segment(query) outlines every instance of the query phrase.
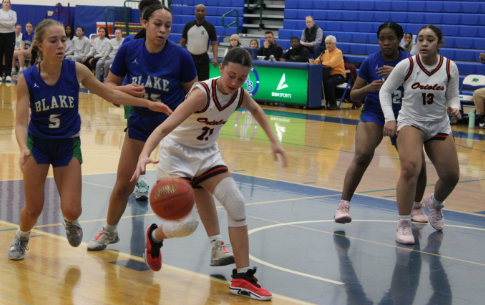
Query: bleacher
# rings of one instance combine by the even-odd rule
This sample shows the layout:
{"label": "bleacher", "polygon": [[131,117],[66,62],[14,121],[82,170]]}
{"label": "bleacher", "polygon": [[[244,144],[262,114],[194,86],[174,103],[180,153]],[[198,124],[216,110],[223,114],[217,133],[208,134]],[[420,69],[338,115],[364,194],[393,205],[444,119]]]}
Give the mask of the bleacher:
{"label": "bleacher", "polygon": [[[323,28],[325,35],[333,35],[338,39],[337,47],[342,50],[347,60],[355,62],[362,62],[368,55],[379,51],[378,39],[376,33],[379,26],[384,22],[393,21],[399,23],[403,28],[405,33],[409,32],[416,34],[423,25],[432,24],[439,26],[444,34],[444,44],[440,51],[442,55],[453,60],[457,63],[460,73],[460,86],[466,75],[473,74],[485,75],[485,66],[478,62],[479,54],[485,50],[485,3],[478,0],[464,0],[460,1],[438,0],[419,1],[415,0],[400,1],[378,0],[287,0],[285,3],[283,29],[279,30],[277,42],[286,50],[290,47],[289,39],[294,36],[301,37],[302,30],[306,27],[305,17],[309,15],[313,16],[316,24]],[[225,29],[221,23],[221,16],[232,9],[237,9],[241,17],[244,13],[244,0],[210,0],[205,1],[187,0],[174,0],[171,7],[174,15],[171,38],[179,42],[185,23],[194,20],[195,5],[201,3],[206,5],[207,9],[206,20],[214,24],[219,37],[219,42],[223,42],[223,38],[236,32],[235,25]],[[226,24],[234,21],[236,17],[226,17]],[[265,39],[260,39],[261,44]],[[242,17],[240,23],[244,23]]]}

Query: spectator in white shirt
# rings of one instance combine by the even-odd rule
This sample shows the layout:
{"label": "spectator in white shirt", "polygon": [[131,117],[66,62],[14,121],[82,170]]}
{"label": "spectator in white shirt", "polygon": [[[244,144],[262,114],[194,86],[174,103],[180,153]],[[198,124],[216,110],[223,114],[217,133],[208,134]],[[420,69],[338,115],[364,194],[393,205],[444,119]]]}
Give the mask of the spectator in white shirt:
{"label": "spectator in white shirt", "polygon": [[88,38],[84,36],[85,29],[82,27],[77,27],[76,30],[76,37],[72,39],[71,46],[66,52],[66,59],[68,59],[73,60],[77,62],[81,62],[84,57],[89,53],[90,49],[90,43]]}
{"label": "spectator in white shirt", "polygon": [[105,46],[105,44],[109,43],[109,36],[107,36],[108,31],[106,27],[100,27],[98,30],[98,36],[94,41],[93,45],[90,50],[88,54],[82,59],[82,63],[92,71],[94,71],[96,67],[97,61],[101,58],[103,49]]}
{"label": "spectator in white shirt", "polygon": [[[11,69],[12,59],[14,51],[15,39],[15,25],[17,22],[17,17],[16,12],[10,9],[11,5],[10,0],[2,0],[2,8],[0,11],[0,77],[5,76],[5,80],[10,83],[11,79]],[[2,62],[5,54],[5,64]]]}
{"label": "spectator in white shirt", "polygon": [[108,75],[110,67],[119,49],[123,42],[124,38],[122,38],[122,33],[121,29],[115,29],[115,39],[112,39],[106,44],[101,57],[96,64],[96,70],[95,74],[97,79],[101,80],[101,71],[104,66],[104,79],[106,79]]}

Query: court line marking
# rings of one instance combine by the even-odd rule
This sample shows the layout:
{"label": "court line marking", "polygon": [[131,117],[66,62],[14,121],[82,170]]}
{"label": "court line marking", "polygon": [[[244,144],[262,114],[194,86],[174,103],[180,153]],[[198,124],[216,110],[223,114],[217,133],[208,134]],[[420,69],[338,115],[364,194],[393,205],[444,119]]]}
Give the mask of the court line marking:
{"label": "court line marking", "polygon": [[0,294],[0,298],[2,298],[12,301],[19,303],[19,304],[30,305],[29,303],[26,303],[16,299],[11,298],[7,296]]}
{"label": "court line marking", "polygon": [[[272,225],[261,227],[254,229],[248,231],[248,235],[260,231],[272,228],[284,226],[291,226],[295,227],[333,235],[343,236],[342,235],[331,232],[300,226],[298,224],[312,223],[325,222],[334,222],[334,220],[314,220],[312,221],[303,221],[284,223],[279,223]],[[461,259],[423,251],[411,249],[394,245],[387,244],[350,236],[344,236],[353,239],[385,246],[395,248],[401,249],[434,256],[462,262],[481,266],[485,266],[485,263],[480,263]],[[278,266],[267,262],[257,258],[250,254],[250,259],[254,260],[261,264],[286,272],[288,272],[302,276],[336,284],[346,284],[343,283],[324,278],[317,277],[309,274],[303,273],[289,269]],[[357,222],[378,222],[395,223],[395,221],[377,220],[354,220]],[[470,227],[451,225],[447,225],[447,227],[454,227],[475,230],[485,231],[485,229]]]}
{"label": "court line marking", "polygon": [[[187,274],[191,276],[196,276],[203,279],[214,281],[220,283],[227,284],[230,282],[212,276],[181,268],[167,264],[163,264],[163,268],[169,269],[178,272]],[[286,296],[274,293],[272,293],[273,297],[273,302],[275,298],[283,300],[297,304],[306,305],[310,305],[315,304],[300,300],[296,299]],[[102,251],[104,251],[112,253],[130,259],[145,263],[143,257],[134,256],[134,255],[110,249],[106,249]],[[36,231],[43,234],[65,242],[66,238],[62,236],[52,233],[39,230],[34,227],[31,231]],[[18,227],[18,225],[16,224],[1,220],[0,219],[0,224]],[[87,242],[83,242],[80,244],[87,247]],[[113,265],[119,268],[125,268],[125,267],[118,265]],[[29,305],[29,304],[18,301],[19,303]]]}

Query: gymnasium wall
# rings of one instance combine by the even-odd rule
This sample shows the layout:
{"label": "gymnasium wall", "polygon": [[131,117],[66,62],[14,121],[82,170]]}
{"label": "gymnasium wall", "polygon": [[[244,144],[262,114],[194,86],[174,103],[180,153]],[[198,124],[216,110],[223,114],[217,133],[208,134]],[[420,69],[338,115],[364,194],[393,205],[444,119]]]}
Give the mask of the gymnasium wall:
{"label": "gymnasium wall", "polygon": [[17,4],[42,5],[40,6],[54,6],[58,3],[61,3],[62,5],[67,7],[68,3],[69,3],[71,7],[79,5],[90,6],[123,6],[125,0],[105,0],[101,1],[97,0],[11,0],[12,7]]}
{"label": "gymnasium wall", "polygon": [[[70,18],[69,23],[75,27],[80,26],[85,28],[87,36],[92,33],[96,33],[96,22],[104,21],[104,10],[115,6],[104,6],[93,5],[80,5],[72,6],[72,1],[69,2],[71,3],[70,10]],[[52,11],[56,2],[52,5],[45,5],[50,0],[44,0],[42,5],[28,4],[17,4],[18,1],[12,1],[12,9],[17,13],[18,23],[22,24],[24,30],[26,22],[31,21],[35,26],[46,17],[47,11]],[[110,1],[103,1],[103,3],[108,2],[117,2],[123,5],[123,1],[117,0]],[[68,13],[67,2],[63,7],[65,13]],[[28,0],[31,2],[40,2],[42,1]],[[92,1],[83,0],[83,2],[90,2]]]}

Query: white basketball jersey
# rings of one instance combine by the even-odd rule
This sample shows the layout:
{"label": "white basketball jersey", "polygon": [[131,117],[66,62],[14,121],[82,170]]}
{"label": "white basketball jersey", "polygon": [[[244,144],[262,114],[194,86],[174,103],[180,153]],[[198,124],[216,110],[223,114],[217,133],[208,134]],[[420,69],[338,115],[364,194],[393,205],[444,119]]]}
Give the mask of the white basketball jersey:
{"label": "white basketball jersey", "polygon": [[210,147],[214,145],[220,133],[222,126],[226,123],[228,119],[242,104],[244,95],[244,89],[240,88],[233,95],[223,95],[216,87],[216,81],[218,77],[194,84],[186,97],[187,98],[195,88],[199,88],[206,93],[206,107],[202,110],[194,113],[190,116],[167,136],[173,140],[185,146],[202,149]]}
{"label": "white basketball jersey", "polygon": [[420,59],[420,55],[416,55],[402,61],[407,66],[405,71],[408,71],[404,79],[403,85],[404,89],[404,97],[402,101],[402,107],[399,113],[399,119],[412,118],[419,121],[433,121],[448,120],[447,109],[447,102],[454,93],[448,92],[452,90],[449,85],[451,77],[458,73],[456,64],[443,56],[439,56],[438,63],[432,67],[424,65]]}

